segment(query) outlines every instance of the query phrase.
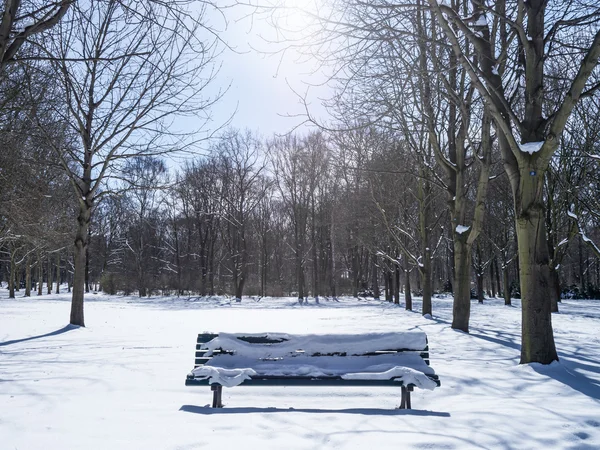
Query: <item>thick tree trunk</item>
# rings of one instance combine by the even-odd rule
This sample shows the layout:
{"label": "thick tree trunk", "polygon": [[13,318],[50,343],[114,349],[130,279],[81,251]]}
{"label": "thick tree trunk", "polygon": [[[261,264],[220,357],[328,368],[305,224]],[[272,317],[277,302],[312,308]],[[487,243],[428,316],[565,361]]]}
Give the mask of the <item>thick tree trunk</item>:
{"label": "thick tree trunk", "polygon": [[84,319],[84,298],[86,279],[86,267],[88,239],[88,229],[91,216],[92,206],[86,201],[80,203],[74,247],[74,271],[72,297],[70,323],[74,325],[85,326]]}
{"label": "thick tree trunk", "polygon": [[558,359],[554,339],[551,318],[551,289],[549,258],[544,216],[543,203],[539,202],[528,207],[516,220],[516,226],[518,241],[522,306],[522,336],[521,363],[527,363],[536,362],[544,364],[548,364]]}
{"label": "thick tree trunk", "polygon": [[236,301],[240,302],[242,300],[244,287],[245,283],[245,276],[243,275],[241,276],[240,276],[235,284],[235,295]]}
{"label": "thick tree trunk", "polygon": [[455,276],[453,290],[454,288],[453,317],[452,328],[466,332],[469,332],[470,308],[471,262],[472,258],[471,253],[471,247],[466,243],[464,238],[454,238],[454,256]]}

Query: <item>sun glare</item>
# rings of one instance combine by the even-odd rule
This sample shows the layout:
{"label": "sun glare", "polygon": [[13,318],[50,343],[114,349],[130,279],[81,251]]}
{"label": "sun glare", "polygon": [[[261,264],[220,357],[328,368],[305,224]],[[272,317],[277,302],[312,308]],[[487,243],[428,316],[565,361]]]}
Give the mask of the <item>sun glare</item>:
{"label": "sun glare", "polygon": [[278,21],[278,25],[285,30],[297,33],[303,33],[308,31],[316,22],[315,20],[319,12],[320,0],[281,0]]}

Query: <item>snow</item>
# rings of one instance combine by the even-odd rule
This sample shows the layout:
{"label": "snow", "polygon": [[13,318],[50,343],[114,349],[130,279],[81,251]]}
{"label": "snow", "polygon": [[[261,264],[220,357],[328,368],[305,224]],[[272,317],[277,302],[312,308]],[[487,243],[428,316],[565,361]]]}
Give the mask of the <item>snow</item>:
{"label": "snow", "polygon": [[[521,319],[520,300],[513,300],[513,307],[505,307],[501,299],[486,300],[484,304],[472,303],[470,334],[451,330],[452,302],[449,297],[433,298],[433,317],[429,321],[420,315],[421,300],[413,297],[415,313],[382,301],[339,297],[339,302],[327,301],[300,306],[294,298],[263,298],[260,302],[219,297],[142,299],[86,294],[86,328],[67,327],[70,305],[67,293],[9,300],[4,288],[0,292],[0,449],[180,449],[184,448],[311,449],[417,448],[478,449],[600,448],[600,302],[592,300],[563,300],[560,314],[552,316],[560,362],[549,366],[519,364]],[[400,388],[320,387],[237,387],[223,390],[224,409],[208,408],[212,395],[209,387],[185,387],[185,376],[193,367],[196,335],[205,330],[258,333],[267,330],[284,334],[333,334],[392,333],[400,331],[424,331],[428,336],[432,366],[443,385],[433,391],[416,388],[412,395],[413,410],[396,410],[400,402]]]}
{"label": "snow", "polygon": [[529,153],[531,155],[540,151],[544,143],[544,141],[540,141],[538,142],[532,142],[520,144],[519,145],[520,150],[525,153]]}
{"label": "snow", "polygon": [[233,387],[241,384],[252,376],[258,374],[252,369],[248,368],[236,369],[226,369],[219,367],[212,367],[205,365],[206,366],[199,367],[193,370],[193,373],[199,378],[204,379],[208,378],[210,384],[217,383],[226,387]]}
{"label": "snow", "polygon": [[575,220],[578,220],[578,216],[572,212],[571,211],[567,211],[567,213],[568,217],[569,217]]}
{"label": "snow", "polygon": [[418,388],[432,390],[437,387],[436,383],[421,372],[407,367],[395,367],[379,373],[368,372],[364,373],[351,373],[342,375],[342,379],[355,380],[371,380],[375,379],[384,380],[388,380],[394,378],[403,381],[404,385],[413,384]]}
{"label": "snow", "polygon": [[470,226],[458,225],[457,225],[455,229],[456,233],[461,234],[465,233],[466,232],[470,229]]}
{"label": "snow", "polygon": [[600,249],[585,233],[581,232],[581,236],[583,241],[590,245],[595,249],[596,253],[600,254]]}

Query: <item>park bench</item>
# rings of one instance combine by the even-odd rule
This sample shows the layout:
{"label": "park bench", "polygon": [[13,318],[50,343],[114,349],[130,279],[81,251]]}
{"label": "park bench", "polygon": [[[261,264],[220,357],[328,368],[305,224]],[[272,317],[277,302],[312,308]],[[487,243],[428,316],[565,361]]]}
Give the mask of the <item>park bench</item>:
{"label": "park bench", "polygon": [[213,393],[212,408],[222,408],[222,388],[236,386],[242,383],[246,386],[389,386],[401,387],[401,409],[411,409],[410,394],[415,387],[430,389],[440,386],[439,378],[429,364],[429,354],[427,338],[424,332],[404,332],[400,333],[372,333],[357,335],[328,334],[324,335],[294,335],[279,333],[242,334],[220,333],[201,333],[197,338],[194,370],[187,375],[185,385],[190,386],[211,386]]}

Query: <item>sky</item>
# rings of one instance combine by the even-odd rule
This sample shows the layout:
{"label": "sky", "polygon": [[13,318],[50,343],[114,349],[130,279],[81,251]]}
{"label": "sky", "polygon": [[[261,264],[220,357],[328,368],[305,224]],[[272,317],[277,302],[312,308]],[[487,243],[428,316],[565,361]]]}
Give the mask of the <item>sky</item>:
{"label": "sky", "polygon": [[[322,120],[326,120],[327,113],[320,100],[331,95],[330,89],[325,86],[313,86],[323,83],[326,79],[324,75],[315,71],[315,65],[289,47],[284,57],[279,54],[271,54],[281,46],[270,44],[267,40],[274,38],[274,30],[265,18],[260,16],[246,17],[246,10],[239,8],[227,11],[227,28],[219,34],[233,50],[226,49],[220,58],[222,66],[216,81],[214,88],[229,86],[229,90],[219,103],[212,108],[213,125],[224,123],[235,113],[230,125],[237,128],[248,128],[266,137],[276,134],[284,134],[299,126],[298,131],[306,130],[307,125],[302,125],[306,118],[296,116],[305,112],[304,106],[294,91],[304,94],[308,88],[311,114]],[[223,22],[220,17],[214,17],[215,22],[222,28]]]}

